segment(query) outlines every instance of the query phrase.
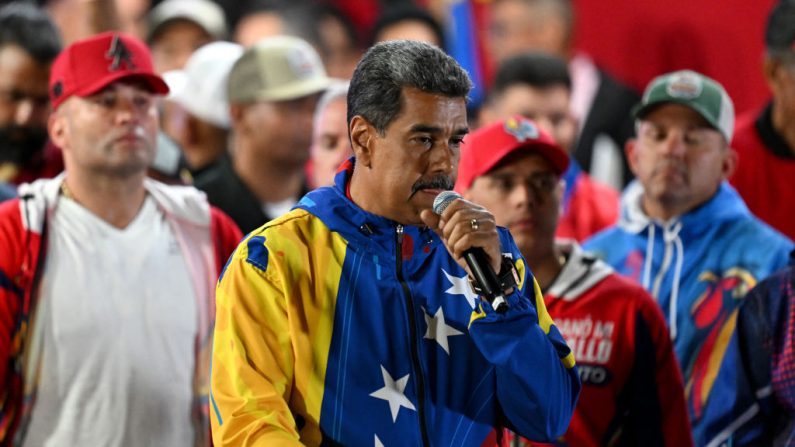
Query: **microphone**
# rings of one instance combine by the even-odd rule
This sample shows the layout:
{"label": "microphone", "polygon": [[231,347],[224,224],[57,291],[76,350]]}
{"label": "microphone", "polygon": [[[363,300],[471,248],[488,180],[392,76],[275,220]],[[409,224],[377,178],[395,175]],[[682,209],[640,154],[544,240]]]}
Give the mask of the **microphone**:
{"label": "microphone", "polygon": [[[478,286],[482,290],[484,298],[488,299],[495,311],[502,313],[509,309],[501,287],[501,282],[492,267],[484,250],[480,247],[472,247],[464,251],[463,256]],[[433,209],[434,213],[441,215],[450,204],[454,201],[463,197],[455,191],[443,191],[436,196],[433,203]]]}

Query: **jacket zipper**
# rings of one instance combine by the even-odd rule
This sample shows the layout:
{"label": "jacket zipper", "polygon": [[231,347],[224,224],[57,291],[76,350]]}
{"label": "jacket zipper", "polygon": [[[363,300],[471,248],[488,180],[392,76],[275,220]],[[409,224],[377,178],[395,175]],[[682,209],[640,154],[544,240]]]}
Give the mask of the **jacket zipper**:
{"label": "jacket zipper", "polygon": [[413,300],[409,288],[402,275],[402,248],[404,227],[400,224],[396,225],[396,273],[404,293],[410,328],[411,357],[415,373],[418,393],[418,416],[420,420],[420,428],[423,444],[425,446],[430,446],[425,419],[425,389],[424,378],[420,360]]}

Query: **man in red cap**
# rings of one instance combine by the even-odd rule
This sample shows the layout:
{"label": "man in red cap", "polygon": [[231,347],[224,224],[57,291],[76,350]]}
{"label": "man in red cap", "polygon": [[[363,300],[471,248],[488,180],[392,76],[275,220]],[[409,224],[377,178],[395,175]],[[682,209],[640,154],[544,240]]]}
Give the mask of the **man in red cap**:
{"label": "man in red cap", "polygon": [[63,151],[66,172],[55,179],[20,185],[19,198],[0,205],[0,374],[0,445],[209,445],[209,428],[206,422],[210,337],[214,318],[214,284],[224,262],[241,235],[229,218],[209,206],[203,194],[191,188],[170,187],[146,178],[147,169],[155,155],[158,124],[157,96],[168,92],[165,82],[153,72],[150,52],[140,40],[119,33],[105,33],[72,44],[55,59],[48,90],[53,109],[47,125],[50,137]]}
{"label": "man in red cap", "polygon": [[608,442],[631,445],[659,444],[659,440],[670,447],[692,445],[681,377],[661,311],[641,287],[615,274],[609,266],[581,250],[575,241],[554,241],[559,220],[564,186],[561,177],[570,163],[567,154],[535,122],[516,116],[484,127],[469,135],[462,146],[456,190],[493,213],[498,225],[508,227],[542,290],[547,308],[575,354],[583,386],[579,401],[567,433],[563,438],[564,445],[602,445]]}

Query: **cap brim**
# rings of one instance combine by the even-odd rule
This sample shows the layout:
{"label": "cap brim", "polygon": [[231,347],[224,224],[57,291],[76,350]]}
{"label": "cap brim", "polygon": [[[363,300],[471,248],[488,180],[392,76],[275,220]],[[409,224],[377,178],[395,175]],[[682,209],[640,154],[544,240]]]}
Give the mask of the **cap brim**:
{"label": "cap brim", "polygon": [[230,102],[255,100],[266,101],[286,101],[300,98],[325,91],[333,82],[332,78],[326,77],[319,77],[295,83],[287,87],[281,87],[277,89],[267,89],[256,92],[244,98],[230,98]]}
{"label": "cap brim", "polygon": [[708,112],[698,105],[686,100],[681,100],[673,98],[666,98],[668,99],[648,103],[646,104],[637,104],[632,110],[632,116],[636,119],[641,120],[651,112],[662,105],[669,104],[678,104],[689,108],[697,113],[715,130],[725,136],[723,132],[718,125],[718,123],[711,118]]}
{"label": "cap brim", "polygon": [[157,75],[149,73],[139,73],[121,72],[107,76],[74,92],[73,95],[82,97],[89,96],[98,92],[112,83],[124,80],[141,80],[143,83],[152,94],[165,95],[169,93],[169,87],[161,77]]}
{"label": "cap brim", "polygon": [[483,165],[479,170],[485,174],[490,171],[507,157],[519,151],[530,154],[537,153],[550,162],[557,175],[561,175],[568,169],[569,163],[569,158],[562,149],[542,141],[532,141],[525,144],[517,145],[513,145],[495,153],[500,154]]}

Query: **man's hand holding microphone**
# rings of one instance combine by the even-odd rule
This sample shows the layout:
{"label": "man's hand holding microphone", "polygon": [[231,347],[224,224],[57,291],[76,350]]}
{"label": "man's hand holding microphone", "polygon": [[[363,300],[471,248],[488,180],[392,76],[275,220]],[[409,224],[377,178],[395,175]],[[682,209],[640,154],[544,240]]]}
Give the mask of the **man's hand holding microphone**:
{"label": "man's hand holding microphone", "polygon": [[499,236],[494,216],[483,207],[463,199],[459,194],[453,191],[442,191],[434,201],[433,210],[423,210],[420,215],[425,224],[439,235],[451,255],[468,273],[478,294],[489,300],[496,311],[503,312],[508,309],[504,295],[511,292],[516,283],[509,280],[515,277],[503,278],[496,273],[505,269],[501,253]]}

